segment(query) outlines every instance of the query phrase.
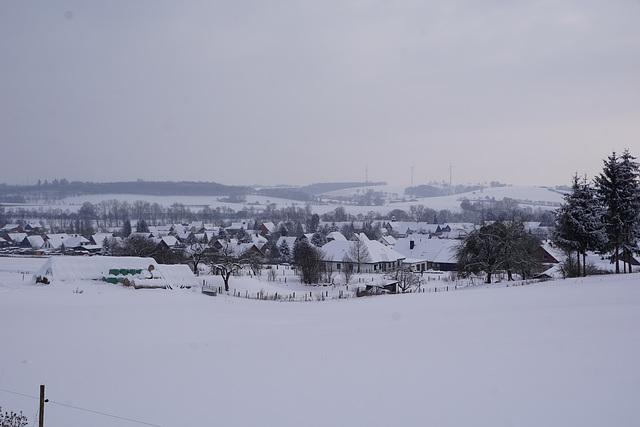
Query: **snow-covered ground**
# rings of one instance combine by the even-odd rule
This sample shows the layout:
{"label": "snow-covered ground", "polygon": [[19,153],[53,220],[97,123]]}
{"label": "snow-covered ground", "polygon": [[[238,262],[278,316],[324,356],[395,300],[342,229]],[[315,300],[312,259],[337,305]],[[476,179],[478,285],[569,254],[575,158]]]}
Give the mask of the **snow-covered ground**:
{"label": "snow-covered ground", "polygon": [[[75,408],[81,408],[160,426],[224,425],[229,426],[515,426],[639,426],[640,342],[636,328],[640,321],[640,278],[638,274],[594,277],[507,287],[505,283],[450,292],[384,296],[300,303],[260,301],[228,296],[208,297],[194,290],[137,290],[95,281],[55,282],[47,286],[31,284],[21,276],[37,270],[45,259],[0,258],[0,405],[5,409],[24,412],[34,422],[38,400],[8,392],[37,396],[40,384],[45,384],[47,397],[45,420],[46,426],[129,426],[141,424]],[[249,277],[238,281],[250,286]]]}
{"label": "snow-covered ground", "polygon": [[[539,207],[551,209],[557,208],[557,204],[562,202],[562,194],[544,187],[524,186],[490,187],[478,191],[447,196],[412,199],[404,195],[404,187],[388,185],[380,186],[353,188],[327,193],[326,197],[348,197],[368,189],[387,193],[389,202],[382,206],[356,206],[346,205],[344,210],[353,215],[366,214],[370,211],[385,214],[394,209],[402,209],[408,212],[410,205],[421,204],[431,209],[440,210],[460,211],[460,204],[463,199],[476,200],[488,198],[498,200],[509,198],[521,201],[522,206],[529,206],[535,209]],[[301,201],[254,195],[248,195],[245,203],[232,203],[219,201],[220,197],[204,196],[160,196],[125,194],[100,194],[69,197],[55,202],[53,205],[28,205],[29,209],[36,207],[62,209],[76,212],[86,201],[96,204],[106,200],[115,199],[132,203],[138,200],[142,200],[168,207],[175,203],[180,203],[195,211],[207,206],[212,208],[225,207],[238,211],[246,207],[262,210],[270,203],[275,204],[277,208],[289,207],[293,205],[303,207],[307,204]],[[323,214],[335,209],[339,204],[314,204],[310,206],[314,213]]]}

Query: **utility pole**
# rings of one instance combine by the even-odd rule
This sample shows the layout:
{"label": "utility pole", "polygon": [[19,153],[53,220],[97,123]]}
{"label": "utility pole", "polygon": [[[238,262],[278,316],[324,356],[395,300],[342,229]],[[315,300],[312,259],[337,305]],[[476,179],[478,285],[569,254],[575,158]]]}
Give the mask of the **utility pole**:
{"label": "utility pole", "polygon": [[39,417],[39,427],[44,427],[44,413],[45,393],[45,385],[40,385],[40,396]]}
{"label": "utility pole", "polygon": [[411,167],[411,185],[413,188],[414,184],[414,170],[415,162]]}

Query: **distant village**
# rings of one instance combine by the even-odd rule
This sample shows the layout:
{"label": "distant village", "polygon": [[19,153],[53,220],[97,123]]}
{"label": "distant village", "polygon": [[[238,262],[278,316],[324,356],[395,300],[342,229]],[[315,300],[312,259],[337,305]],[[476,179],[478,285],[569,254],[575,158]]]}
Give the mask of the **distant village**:
{"label": "distant village", "polygon": [[[346,268],[362,273],[386,273],[399,268],[405,268],[416,273],[428,271],[456,271],[455,249],[462,238],[477,227],[472,223],[455,223],[431,224],[426,222],[386,220],[374,221],[319,221],[316,214],[316,220],[309,223],[284,221],[276,223],[243,220],[223,226],[197,221],[186,224],[148,225],[145,220],[126,222],[120,227],[104,232],[85,234],[51,233],[39,222],[5,224],[0,230],[0,255],[46,256],[56,254],[83,256],[104,255],[146,256],[155,258],[158,262],[189,264],[196,274],[207,268],[206,257],[214,258],[223,248],[231,251],[236,259],[249,259],[264,264],[289,264],[293,262],[293,248],[300,242],[304,241],[320,249],[324,270],[341,274]],[[540,239],[540,262],[549,265],[560,262],[561,257],[546,240],[550,229],[537,222],[525,222],[526,230]],[[354,246],[359,249],[354,255]]]}

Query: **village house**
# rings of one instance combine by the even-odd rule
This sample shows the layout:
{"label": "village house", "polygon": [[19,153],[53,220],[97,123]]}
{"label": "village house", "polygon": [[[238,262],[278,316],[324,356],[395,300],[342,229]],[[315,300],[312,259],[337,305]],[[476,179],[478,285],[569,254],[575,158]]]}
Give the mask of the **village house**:
{"label": "village house", "polygon": [[[360,268],[360,273],[377,273],[388,272],[401,267],[404,260],[405,256],[384,245],[377,241],[368,240],[363,233],[359,238],[368,254],[361,259]],[[346,268],[354,268],[353,265],[358,262],[352,258],[347,262],[352,246],[358,244],[353,241],[346,241],[334,240],[322,246],[323,257],[323,261],[329,268],[339,272]]]}
{"label": "village house", "polygon": [[411,234],[419,233],[422,234],[435,234],[438,226],[437,224],[431,224],[424,222],[395,221],[391,221],[384,224],[384,228],[389,232],[399,237],[405,237]]}
{"label": "village house", "polygon": [[30,249],[39,250],[44,246],[45,242],[42,236],[38,235],[33,235],[29,236],[26,236],[23,240],[20,245],[21,248],[26,248]]}
{"label": "village house", "polygon": [[21,225],[17,224],[7,224],[1,228],[0,232],[11,233],[23,233],[24,231],[23,227]]}
{"label": "village house", "polygon": [[456,265],[455,250],[460,242],[459,240],[432,238],[429,236],[420,234],[413,234],[407,237],[399,239],[393,249],[406,257],[404,264],[408,266],[415,272],[422,272],[428,270],[451,271],[456,270]]}
{"label": "village house", "polygon": [[276,225],[272,222],[263,222],[260,226],[258,230],[259,230],[259,232],[266,236],[268,236],[275,232],[277,230]]}
{"label": "village house", "polygon": [[30,222],[24,227],[24,231],[30,234],[39,233],[43,230],[43,228],[40,222]]}

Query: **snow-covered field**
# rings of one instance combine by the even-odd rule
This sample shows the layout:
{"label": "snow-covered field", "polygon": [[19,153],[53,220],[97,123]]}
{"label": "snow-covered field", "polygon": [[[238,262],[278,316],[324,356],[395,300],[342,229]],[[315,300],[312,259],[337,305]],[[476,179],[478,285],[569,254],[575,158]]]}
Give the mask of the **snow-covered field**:
{"label": "snow-covered field", "polygon": [[[503,284],[445,292],[294,303],[251,300],[227,296],[207,297],[194,290],[135,290],[100,282],[56,282],[47,286],[31,284],[21,276],[37,270],[45,259],[0,259],[0,407],[26,413],[32,426],[38,406],[37,400],[7,392],[38,396],[39,384],[45,384],[47,397],[45,426],[131,426],[135,425],[186,426],[216,425],[235,426],[639,426],[640,346],[637,327],[640,323],[640,278],[639,274],[594,277],[507,287]],[[130,419],[120,419],[75,408],[81,408]]]}
{"label": "snow-covered field", "polygon": [[[526,207],[555,209],[562,200],[562,194],[544,187],[524,186],[490,187],[478,191],[448,196],[412,199],[404,195],[404,187],[388,185],[347,189],[328,193],[327,197],[348,197],[368,189],[385,192],[389,195],[388,200],[395,200],[382,206],[359,206],[345,205],[345,210],[352,215],[366,214],[370,211],[385,214],[394,209],[402,209],[408,212],[411,205],[421,204],[431,209],[457,212],[461,210],[460,206],[462,199],[476,200],[488,198],[498,200],[509,198],[522,201],[521,206]],[[304,207],[306,202],[278,198],[254,195],[248,195],[245,203],[232,203],[220,201],[218,197],[204,196],[158,196],[127,194],[100,194],[69,197],[58,201],[53,205],[28,205],[29,209],[41,207],[45,209],[52,208],[76,212],[86,201],[96,204],[106,200],[115,199],[132,203],[138,200],[142,200],[168,207],[175,203],[180,203],[195,211],[207,206],[213,209],[220,207],[227,207],[236,211],[252,207],[258,210],[262,210],[270,203],[274,203],[277,208],[289,207],[293,205]],[[339,204],[333,204],[310,205],[314,213],[323,214],[335,209]]]}

